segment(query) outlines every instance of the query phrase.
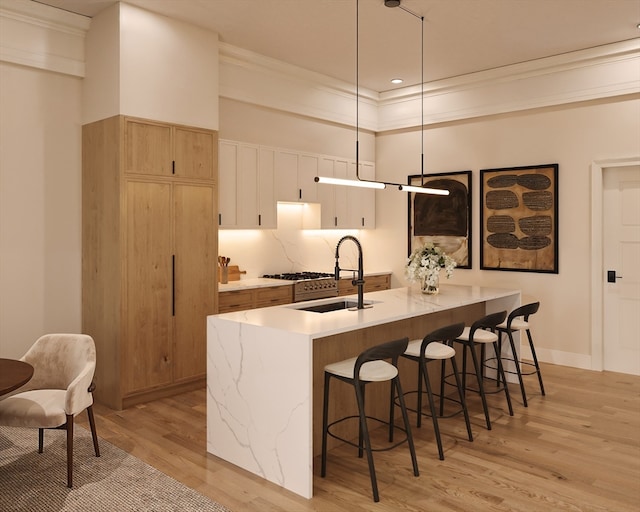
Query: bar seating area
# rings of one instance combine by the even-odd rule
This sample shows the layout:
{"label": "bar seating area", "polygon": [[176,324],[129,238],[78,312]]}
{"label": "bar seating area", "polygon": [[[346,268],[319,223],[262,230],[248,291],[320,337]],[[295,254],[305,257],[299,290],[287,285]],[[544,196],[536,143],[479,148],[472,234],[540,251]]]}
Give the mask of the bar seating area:
{"label": "bar seating area", "polygon": [[[509,372],[517,375],[525,406],[527,405],[520,364],[533,365],[540,380],[542,396],[545,395],[539,366],[535,354],[528,319],[540,307],[538,302],[514,309],[507,317],[507,310],[480,317],[469,326],[459,323],[444,326],[426,334],[424,338],[411,341],[407,338],[389,342],[367,349],[357,357],[326,365],[324,372],[324,387],[321,477],[326,478],[327,458],[327,437],[331,436],[358,449],[358,457],[367,456],[374,502],[380,501],[379,493],[372,452],[391,449],[405,442],[409,444],[414,476],[419,476],[414,444],[407,411],[416,413],[416,427],[420,429],[422,416],[431,417],[440,461],[445,459],[439,420],[463,414],[468,441],[474,441],[466,395],[468,390],[479,394],[487,430],[492,430],[487,394],[504,393],[509,416],[514,417],[504,362],[511,362],[515,369]],[[358,414],[345,416],[328,422],[329,386],[332,377],[354,386]],[[391,381],[389,421],[367,416],[364,397],[366,383]],[[417,390],[402,392],[398,362],[399,358],[417,363]],[[388,429],[388,446],[372,449],[368,419],[384,424]],[[534,363],[519,360],[513,332],[525,330],[534,358]],[[357,442],[331,433],[331,427],[352,419],[358,420]],[[429,363],[440,363],[438,394],[433,392],[433,385],[428,370]],[[407,434],[401,441],[391,445],[395,428]],[[502,334],[508,336],[510,352],[507,356],[502,353]],[[403,426],[396,425],[394,418],[395,407],[399,407],[402,414]],[[405,397],[415,395],[415,407],[406,405]],[[457,407],[445,415],[445,403],[453,403]],[[462,372],[458,370],[456,355],[462,357]],[[446,385],[455,387],[455,393],[446,393]],[[495,382],[495,389],[487,388],[488,381]],[[446,372],[446,361],[451,365],[451,373]],[[485,369],[492,369],[495,373],[487,375]],[[474,384],[467,383],[467,378],[475,380]],[[425,394],[427,405],[422,404]],[[456,353],[455,346],[462,348]]]}

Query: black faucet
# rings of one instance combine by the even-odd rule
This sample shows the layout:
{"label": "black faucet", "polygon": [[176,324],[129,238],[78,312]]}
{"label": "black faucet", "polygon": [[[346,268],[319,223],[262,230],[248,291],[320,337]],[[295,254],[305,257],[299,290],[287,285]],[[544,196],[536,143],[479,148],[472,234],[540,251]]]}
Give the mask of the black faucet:
{"label": "black faucet", "polygon": [[357,309],[364,309],[364,302],[363,297],[365,280],[364,282],[363,269],[363,251],[360,242],[354,236],[348,235],[340,239],[337,244],[335,254],[335,279],[337,282],[340,278],[340,274],[341,270],[356,272],[352,269],[341,269],[339,266],[339,249],[342,243],[346,240],[351,240],[356,244],[358,251],[358,270],[357,279],[352,279],[352,284],[358,287],[358,298]]}

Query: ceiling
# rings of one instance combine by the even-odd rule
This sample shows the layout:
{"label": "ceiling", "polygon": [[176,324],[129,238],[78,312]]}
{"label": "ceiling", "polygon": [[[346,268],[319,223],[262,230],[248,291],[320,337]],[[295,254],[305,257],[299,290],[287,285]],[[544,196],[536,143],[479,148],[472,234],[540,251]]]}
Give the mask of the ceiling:
{"label": "ceiling", "polygon": [[[218,32],[220,41],[351,83],[357,82],[363,87],[380,92],[419,83],[423,70],[425,82],[457,76],[640,37],[640,0],[402,0],[401,6],[419,17],[402,9],[385,7],[384,0],[359,0],[359,14],[356,18],[356,0],[126,0],[130,4]],[[91,17],[117,2],[113,0],[37,0],[42,3]],[[424,69],[420,67],[421,29],[420,16],[424,17]],[[398,87],[389,82],[393,77],[401,77],[406,81]],[[360,33],[356,39],[356,19]],[[356,42],[358,63],[356,67]]]}

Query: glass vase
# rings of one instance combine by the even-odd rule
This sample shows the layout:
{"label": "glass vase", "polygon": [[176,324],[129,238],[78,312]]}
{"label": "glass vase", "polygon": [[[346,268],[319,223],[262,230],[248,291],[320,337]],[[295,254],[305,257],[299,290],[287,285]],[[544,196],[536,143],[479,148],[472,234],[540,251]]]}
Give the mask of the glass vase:
{"label": "glass vase", "polygon": [[422,283],[421,290],[425,294],[434,295],[439,293],[439,272],[438,272],[425,277]]}

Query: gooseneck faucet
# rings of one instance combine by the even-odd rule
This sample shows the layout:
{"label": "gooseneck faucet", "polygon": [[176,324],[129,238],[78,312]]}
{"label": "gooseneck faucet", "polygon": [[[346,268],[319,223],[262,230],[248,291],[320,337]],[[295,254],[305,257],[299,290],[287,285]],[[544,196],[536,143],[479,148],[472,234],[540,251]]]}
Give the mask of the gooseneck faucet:
{"label": "gooseneck faucet", "polygon": [[363,297],[365,280],[364,282],[363,261],[363,254],[362,247],[358,239],[350,235],[346,235],[339,240],[336,247],[335,256],[335,279],[337,282],[340,278],[340,273],[342,270],[354,272],[356,271],[353,269],[341,269],[339,265],[339,250],[342,243],[346,240],[351,240],[356,244],[358,251],[358,260],[357,279],[352,280],[352,284],[358,287],[358,294],[357,309],[364,309],[364,302]]}

